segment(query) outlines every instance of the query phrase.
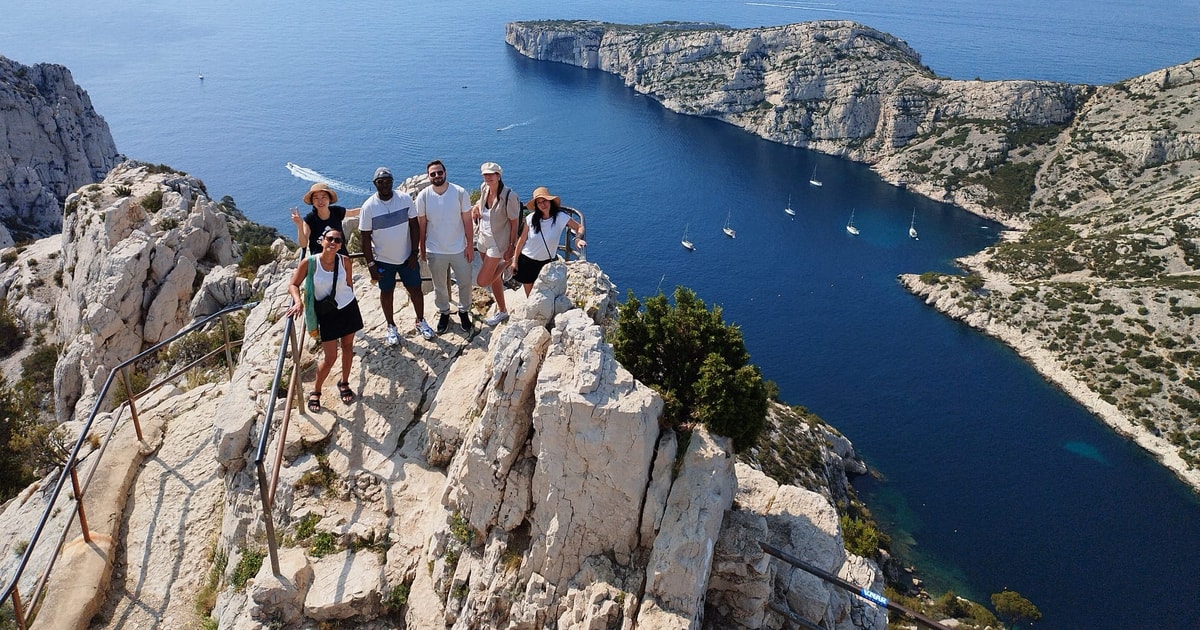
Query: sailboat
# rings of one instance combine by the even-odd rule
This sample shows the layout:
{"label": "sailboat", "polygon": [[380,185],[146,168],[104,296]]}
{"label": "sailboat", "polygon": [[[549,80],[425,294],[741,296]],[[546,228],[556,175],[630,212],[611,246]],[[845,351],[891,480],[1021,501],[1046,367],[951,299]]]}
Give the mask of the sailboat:
{"label": "sailboat", "polygon": [[910,223],[910,227],[908,233],[910,237],[915,240],[919,240],[917,232],[915,228],[915,208],[914,208],[911,222]]}
{"label": "sailboat", "polygon": [[796,216],[796,212],[791,208],[791,196],[789,195],[788,205],[785,207],[784,212],[792,217]]}
{"label": "sailboat", "polygon": [[680,242],[683,247],[691,251],[695,251],[695,247],[693,243],[689,240],[687,232],[688,232],[687,225],[685,225],[685,229],[683,237]]}
{"label": "sailboat", "polygon": [[853,225],[854,211],[852,208],[852,212],[849,220],[845,228],[848,233],[852,235],[859,235],[859,229]]}
{"label": "sailboat", "polygon": [[727,218],[722,230],[724,234],[731,238],[736,238],[736,233],[734,229],[730,225],[730,216],[731,210],[727,214]]}
{"label": "sailboat", "polygon": [[811,176],[809,181],[810,185],[817,187],[823,186],[823,184],[816,176],[817,168],[815,165]]}

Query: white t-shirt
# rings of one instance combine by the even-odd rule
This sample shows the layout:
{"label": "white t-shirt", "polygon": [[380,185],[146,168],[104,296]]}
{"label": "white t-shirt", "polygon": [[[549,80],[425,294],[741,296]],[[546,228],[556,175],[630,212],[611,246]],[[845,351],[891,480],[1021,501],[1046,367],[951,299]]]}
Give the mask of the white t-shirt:
{"label": "white t-shirt", "polygon": [[469,196],[465,189],[450,182],[444,194],[437,194],[432,186],[423,189],[418,195],[416,201],[416,214],[426,218],[425,248],[428,253],[441,254],[452,254],[463,253],[468,245],[462,215],[470,213],[471,207]]}
{"label": "white t-shirt", "polygon": [[[330,294],[334,277],[334,272],[325,270],[316,256],[310,260],[310,265],[314,265],[313,286],[314,300],[323,299]],[[340,254],[334,263],[338,265],[337,272],[337,282],[335,299],[338,309],[344,308],[356,298],[352,288],[346,284],[346,272]]]}
{"label": "white t-shirt", "polygon": [[540,213],[536,211],[526,217],[527,236],[521,251],[528,258],[540,261],[546,261],[556,257],[559,241],[571,218],[566,212],[559,212],[553,220],[543,218],[540,223],[540,234],[532,229],[534,217]]}
{"label": "white t-shirt", "polygon": [[378,193],[373,195],[363,203],[360,218],[360,231],[371,231],[373,253],[376,260],[395,265],[403,264],[411,255],[411,242],[409,229],[409,218],[415,220],[416,212],[412,198],[407,193],[395,191],[391,199],[384,201],[379,198]]}

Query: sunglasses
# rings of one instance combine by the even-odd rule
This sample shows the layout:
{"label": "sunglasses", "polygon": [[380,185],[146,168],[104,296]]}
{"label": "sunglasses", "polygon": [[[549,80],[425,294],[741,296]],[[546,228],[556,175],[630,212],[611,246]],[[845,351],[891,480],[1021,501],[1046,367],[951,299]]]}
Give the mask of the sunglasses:
{"label": "sunglasses", "polygon": [[342,243],[343,239],[339,237],[327,237],[326,236],[325,241],[331,243]]}
{"label": "sunglasses", "polygon": [[441,177],[445,175],[445,171],[434,171],[429,173],[429,177],[433,178],[434,177]]}

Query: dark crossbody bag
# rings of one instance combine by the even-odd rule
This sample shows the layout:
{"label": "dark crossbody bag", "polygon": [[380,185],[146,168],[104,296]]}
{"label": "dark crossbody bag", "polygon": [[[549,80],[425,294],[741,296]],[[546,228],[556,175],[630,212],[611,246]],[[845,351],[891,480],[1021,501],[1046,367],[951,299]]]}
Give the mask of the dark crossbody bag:
{"label": "dark crossbody bag", "polygon": [[[314,301],[314,310],[318,319],[322,318],[338,310],[338,308],[335,297],[339,270],[341,266],[341,257],[339,254],[335,261],[335,268],[333,271],[333,277],[332,288],[329,294],[323,298]],[[318,259],[314,258],[314,264],[320,264]]]}

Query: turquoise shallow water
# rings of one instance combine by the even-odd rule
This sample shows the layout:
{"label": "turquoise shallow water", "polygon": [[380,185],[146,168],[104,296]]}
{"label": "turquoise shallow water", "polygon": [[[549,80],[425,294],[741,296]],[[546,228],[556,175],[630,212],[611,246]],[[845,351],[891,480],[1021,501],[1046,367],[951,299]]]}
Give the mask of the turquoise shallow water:
{"label": "turquoise shallow water", "polygon": [[[1104,83],[1187,60],[1200,36],[1196,13],[1169,2],[912,2],[526,1],[484,5],[453,0],[425,7],[360,2],[115,2],[104,0],[6,10],[4,54],[23,62],[52,61],[68,65],[111,125],[119,150],[137,159],[166,163],[202,177],[215,198],[230,194],[253,219],[287,230],[287,212],[309,185],[285,166],[288,162],[345,183],[344,202],[358,204],[375,165],[416,174],[433,156],[446,160],[452,181],[474,188],[480,161],[496,160],[522,196],[542,184],[588,214],[590,254],[622,288],[643,294],[687,284],[743,327],[753,359],[791,402],[808,406],[844,431],[885,478],[856,482],[878,515],[897,526],[902,549],[924,567],[930,583],[985,599],[1005,586],[1022,592],[1046,613],[1041,628],[1200,628],[1200,505],[1193,494],[1135,447],[1112,434],[1003,346],[933,312],[898,287],[896,273],[953,269],[952,260],[994,242],[997,225],[882,184],[863,166],[762,141],[715,121],[677,116],[626,89],[617,77],[524,59],[503,45],[503,23],[513,19],[583,17],[625,22],[694,19],[748,26],[814,19],[854,19],[907,40],[937,73],[957,78],[1033,78]],[[686,225],[698,251],[687,253],[677,243]],[[843,229],[853,207],[860,236],[851,238]],[[719,231],[728,214],[739,236],[731,241]],[[814,166],[825,184],[819,191],[806,185]],[[914,209],[920,241],[906,236]],[[790,197],[796,218],[781,212]]]}

